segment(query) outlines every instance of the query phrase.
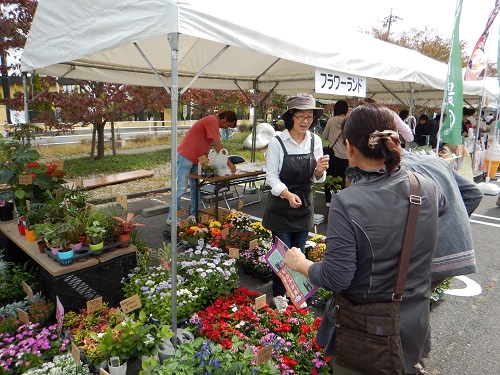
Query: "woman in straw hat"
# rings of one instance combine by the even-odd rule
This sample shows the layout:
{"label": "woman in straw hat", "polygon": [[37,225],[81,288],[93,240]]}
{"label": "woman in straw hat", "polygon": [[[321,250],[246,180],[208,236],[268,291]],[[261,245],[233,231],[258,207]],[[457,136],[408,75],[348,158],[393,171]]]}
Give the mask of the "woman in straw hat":
{"label": "woman in straw hat", "polygon": [[[304,250],[309,230],[314,226],[314,207],[311,186],[311,182],[322,182],[326,179],[329,157],[323,155],[322,142],[320,137],[308,130],[316,123],[324,110],[315,106],[315,99],[311,94],[301,93],[289,97],[287,103],[288,110],[281,116],[284,121],[286,129],[270,141],[266,155],[267,165],[266,180],[272,189],[263,218],[263,226],[272,231],[273,238],[278,237],[289,247],[295,246]],[[278,306],[286,292],[285,288],[279,277],[273,273],[273,297],[281,297],[273,300]],[[301,307],[306,307],[307,303],[303,303]],[[297,296],[288,296],[294,298]]]}

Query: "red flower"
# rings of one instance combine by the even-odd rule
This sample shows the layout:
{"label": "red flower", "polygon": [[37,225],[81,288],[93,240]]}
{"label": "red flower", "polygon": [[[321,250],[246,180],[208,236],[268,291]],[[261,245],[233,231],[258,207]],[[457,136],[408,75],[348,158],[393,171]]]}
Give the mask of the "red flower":
{"label": "red flower", "polygon": [[38,162],[34,161],[32,162],[30,162],[26,164],[26,167],[29,168],[36,168],[40,167],[40,164]]}

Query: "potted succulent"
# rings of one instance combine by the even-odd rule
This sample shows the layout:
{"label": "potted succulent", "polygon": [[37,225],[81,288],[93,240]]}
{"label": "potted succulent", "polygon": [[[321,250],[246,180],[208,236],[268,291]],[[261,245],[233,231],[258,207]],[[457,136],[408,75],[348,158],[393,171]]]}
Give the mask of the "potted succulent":
{"label": "potted succulent", "polygon": [[[131,223],[135,216],[133,212],[129,212],[122,216],[112,216],[116,220],[115,227],[115,232],[118,236],[118,241],[122,242],[130,240],[131,233],[138,227],[143,227],[146,225],[141,223]],[[120,245],[122,247],[127,247],[130,242],[126,242]]]}

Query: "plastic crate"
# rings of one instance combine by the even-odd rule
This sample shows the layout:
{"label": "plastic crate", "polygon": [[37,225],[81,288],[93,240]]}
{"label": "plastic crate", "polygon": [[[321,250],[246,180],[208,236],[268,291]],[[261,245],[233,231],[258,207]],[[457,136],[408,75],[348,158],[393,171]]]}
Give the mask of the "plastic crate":
{"label": "plastic crate", "polygon": [[55,277],[52,276],[44,270],[40,269],[41,288],[44,295],[55,303],[57,295],[65,310],[78,311],[85,308],[87,301],[100,297],[112,307],[119,306],[119,302],[124,299],[121,281],[136,265],[136,254],[133,252],[110,260],[106,262],[66,275]]}

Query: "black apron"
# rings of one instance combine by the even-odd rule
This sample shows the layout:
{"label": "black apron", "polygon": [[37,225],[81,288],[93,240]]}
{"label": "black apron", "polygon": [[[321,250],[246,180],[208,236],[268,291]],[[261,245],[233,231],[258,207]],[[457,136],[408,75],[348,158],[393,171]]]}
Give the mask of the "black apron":
{"label": "black apron", "polygon": [[268,200],[267,207],[264,214],[262,223],[265,228],[274,232],[297,232],[311,229],[314,225],[314,209],[313,198],[311,188],[311,178],[316,166],[316,160],[314,156],[314,135],[311,135],[311,152],[306,154],[288,154],[288,153],[280,137],[276,136],[284,151],[284,157],[281,171],[279,175],[280,179],[287,187],[290,192],[296,194],[303,203],[299,208],[291,208],[288,200],[271,194]]}

